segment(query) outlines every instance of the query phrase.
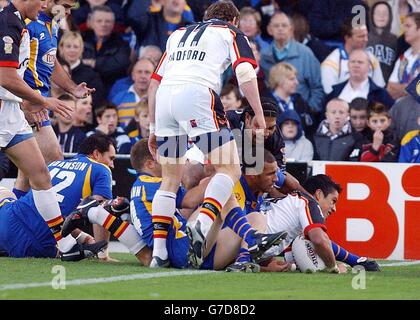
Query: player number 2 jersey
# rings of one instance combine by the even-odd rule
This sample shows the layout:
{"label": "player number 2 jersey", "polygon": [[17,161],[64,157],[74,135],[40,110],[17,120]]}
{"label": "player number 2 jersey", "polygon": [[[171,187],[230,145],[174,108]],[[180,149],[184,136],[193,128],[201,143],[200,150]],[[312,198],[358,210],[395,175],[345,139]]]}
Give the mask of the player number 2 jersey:
{"label": "player number 2 jersey", "polygon": [[232,64],[234,71],[238,64],[245,61],[251,63],[255,68],[257,65],[247,38],[240,30],[225,22],[215,19],[198,23],[179,29],[172,33],[167,42],[166,51],[151,78],[161,81],[161,85],[173,85],[190,83],[199,84],[210,88],[219,94],[221,90],[222,82],[222,73]]}

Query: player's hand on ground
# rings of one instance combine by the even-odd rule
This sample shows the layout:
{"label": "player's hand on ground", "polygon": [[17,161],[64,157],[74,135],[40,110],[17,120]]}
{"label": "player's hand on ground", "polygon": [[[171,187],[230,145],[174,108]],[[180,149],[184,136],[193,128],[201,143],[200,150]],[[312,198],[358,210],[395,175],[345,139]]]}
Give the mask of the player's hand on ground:
{"label": "player's hand on ground", "polygon": [[336,264],[338,265],[339,273],[347,273],[348,271],[348,270],[345,264],[340,263]]}
{"label": "player's hand on ground", "polygon": [[148,144],[149,150],[155,160],[158,158],[156,158],[157,146],[156,137],[154,133],[152,133],[149,135]]}
{"label": "player's hand on ground", "polygon": [[66,118],[70,119],[74,110],[72,108],[61,101],[55,98],[49,97],[50,98],[45,98],[45,108],[54,112],[55,113],[60,115]]}
{"label": "player's hand on ground", "polygon": [[265,266],[261,266],[261,271],[264,272],[286,272],[291,270],[291,264],[286,262],[280,261],[273,257]]}
{"label": "player's hand on ground", "polygon": [[74,89],[72,93],[73,95],[74,96],[79,99],[85,98],[90,95],[94,93],[97,90],[94,88],[88,88],[86,83],[84,82],[82,82]]}
{"label": "player's hand on ground", "polygon": [[98,258],[98,260],[102,262],[107,262],[118,263],[121,261],[113,258],[112,259],[109,255],[107,256],[102,258]]}

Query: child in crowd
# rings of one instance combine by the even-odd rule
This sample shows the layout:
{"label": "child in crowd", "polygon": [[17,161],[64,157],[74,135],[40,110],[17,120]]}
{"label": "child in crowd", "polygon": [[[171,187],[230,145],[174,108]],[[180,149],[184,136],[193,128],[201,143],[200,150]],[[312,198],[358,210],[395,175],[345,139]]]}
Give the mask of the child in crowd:
{"label": "child in crowd", "polygon": [[149,134],[149,121],[148,114],[149,116],[148,106],[148,102],[147,98],[143,98],[137,105],[135,111],[135,116],[128,124],[125,129],[127,135],[129,136],[132,146],[138,141],[144,138],[148,138]]}
{"label": "child in crowd", "polygon": [[305,162],[313,160],[314,151],[312,143],[306,138],[302,129],[301,121],[299,116],[295,110],[289,110],[284,112],[279,116],[278,121],[285,144],[285,155],[288,161],[298,161]]}
{"label": "child in crowd", "polygon": [[398,162],[399,145],[399,141],[398,141],[394,131],[390,129],[391,121],[391,117],[387,108],[382,104],[377,103],[370,106],[368,113],[368,125],[371,130],[368,139],[364,141],[361,154],[360,161],[373,162]]}
{"label": "child in crowd", "polygon": [[222,103],[224,107],[224,111],[226,112],[230,110],[237,110],[242,109],[242,98],[238,87],[233,84],[229,83],[222,88],[222,90],[220,96]]}

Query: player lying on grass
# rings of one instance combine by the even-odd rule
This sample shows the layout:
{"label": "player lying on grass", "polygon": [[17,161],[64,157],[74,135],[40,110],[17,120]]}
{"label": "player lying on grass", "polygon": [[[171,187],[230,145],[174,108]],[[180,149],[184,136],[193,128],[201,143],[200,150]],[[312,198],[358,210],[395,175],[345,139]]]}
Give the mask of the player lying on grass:
{"label": "player lying on grass", "polygon": [[17,200],[15,194],[3,187],[0,187],[0,250],[10,257],[19,258],[29,257],[40,258],[55,258],[60,256],[63,261],[78,261],[95,255],[101,250],[106,247],[107,243],[103,241],[96,243],[93,238],[83,234],[77,239],[77,243],[66,253],[58,252],[57,243],[47,224],[35,207],[34,200],[32,194],[28,194]]}
{"label": "player lying on grass", "polygon": [[[262,172],[257,175],[250,174],[242,176],[234,188],[233,193],[235,195],[241,209],[248,214],[261,211],[261,205],[263,201],[263,196],[267,194],[274,198],[279,199],[279,194],[275,187],[278,182],[278,167],[276,159],[269,151],[264,150],[264,167]],[[379,269],[376,262],[367,259],[353,254],[331,241],[331,246],[337,261],[344,262],[352,267],[356,265],[362,265],[367,271],[376,271]],[[320,183],[315,180],[315,185],[308,183],[312,180],[308,180],[306,186],[311,189],[307,191],[311,196],[300,194],[307,199],[315,199],[320,202],[320,206],[325,216],[331,212],[335,211],[335,203],[331,210],[328,206],[329,202],[325,200],[330,199],[328,196],[334,189],[322,187],[322,194],[318,187]],[[245,248],[241,248],[237,260],[238,264],[230,266],[229,271],[249,270],[256,267],[250,264],[251,260],[249,254]],[[277,223],[275,218],[268,221],[269,225],[261,230],[263,232],[273,232],[283,230],[288,231],[290,238],[295,232],[287,225],[281,225],[275,230],[269,229]],[[258,217],[248,217],[257,225],[262,225],[256,221]],[[337,201],[338,193],[333,195]],[[294,226],[302,230],[305,229],[300,226]],[[336,187],[341,191],[341,188],[335,184]],[[327,187],[332,187],[328,183]],[[267,222],[263,222],[264,227]],[[275,267],[277,265],[271,264]],[[310,224],[308,220],[307,224]]]}
{"label": "player lying on grass", "polygon": [[[379,267],[375,261],[352,254],[339,246],[330,240],[326,232],[325,220],[328,216],[336,211],[336,203],[342,188],[329,177],[325,175],[317,175],[307,179],[303,186],[310,194],[310,196],[299,192],[293,193],[281,198],[274,198],[265,200],[262,211],[258,218],[261,224],[265,224],[268,232],[276,232],[276,230],[284,230],[288,232],[287,240],[281,244],[283,245],[268,253],[264,258],[283,252],[286,262],[293,262],[290,245],[295,237],[303,233],[307,238],[313,242],[316,252],[323,260],[327,266],[328,270],[332,272],[338,272],[336,265],[336,260],[344,262],[351,266],[360,265],[364,267],[367,271],[379,271]],[[232,271],[238,271],[244,269],[246,264],[249,260],[240,255],[239,256],[236,263],[228,268]]]}

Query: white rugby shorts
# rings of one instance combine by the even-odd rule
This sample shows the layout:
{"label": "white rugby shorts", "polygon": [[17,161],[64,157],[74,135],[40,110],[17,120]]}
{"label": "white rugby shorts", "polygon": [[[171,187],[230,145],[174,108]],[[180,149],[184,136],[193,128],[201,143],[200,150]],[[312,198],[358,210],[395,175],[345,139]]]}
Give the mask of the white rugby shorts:
{"label": "white rugby shorts", "polygon": [[32,134],[32,129],[25,118],[23,111],[20,109],[20,105],[18,102],[9,100],[0,100],[0,148],[6,147],[13,138],[17,135]]}

